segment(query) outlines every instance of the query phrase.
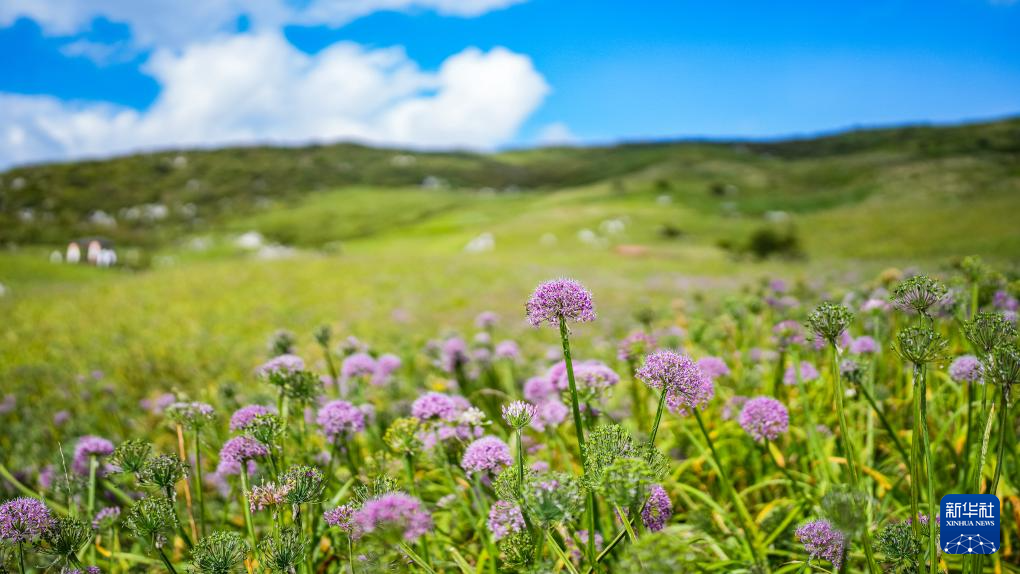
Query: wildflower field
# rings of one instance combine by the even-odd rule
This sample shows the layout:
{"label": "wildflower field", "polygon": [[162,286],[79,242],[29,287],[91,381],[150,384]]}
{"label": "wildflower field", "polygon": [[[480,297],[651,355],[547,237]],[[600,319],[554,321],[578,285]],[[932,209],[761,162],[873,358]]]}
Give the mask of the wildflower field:
{"label": "wildflower field", "polygon": [[[0,572],[374,572],[773,572],[1020,573],[1020,421],[1016,405],[1020,366],[1016,147],[995,147],[1016,122],[922,135],[860,135],[754,150],[696,145],[596,153],[576,150],[507,153],[497,158],[420,156],[430,169],[470,179],[471,188],[421,189],[366,171],[364,181],[314,182],[268,208],[224,184],[205,221],[152,221],[106,229],[142,254],[111,270],[49,262],[62,225],[85,235],[99,231],[83,219],[96,205],[77,205],[18,220],[11,202],[32,203],[29,193],[5,195],[6,249],[0,262]],[[1001,502],[1002,530],[996,554],[960,556],[938,547],[939,498],[952,493],[995,493]],[[28,180],[25,189],[59,198],[58,181],[137,182],[137,162],[162,165],[155,155],[90,164],[25,168],[2,176]],[[797,249],[758,257],[753,247],[763,225],[779,238],[796,229]],[[108,213],[172,195],[129,197],[107,190],[89,198]],[[489,181],[533,177],[544,183],[529,191],[479,191]],[[257,250],[239,247],[237,237],[253,230],[263,239]],[[208,164],[199,173],[246,174],[233,163],[217,172]],[[949,145],[977,134],[993,143]],[[478,160],[489,173],[460,165]]]}

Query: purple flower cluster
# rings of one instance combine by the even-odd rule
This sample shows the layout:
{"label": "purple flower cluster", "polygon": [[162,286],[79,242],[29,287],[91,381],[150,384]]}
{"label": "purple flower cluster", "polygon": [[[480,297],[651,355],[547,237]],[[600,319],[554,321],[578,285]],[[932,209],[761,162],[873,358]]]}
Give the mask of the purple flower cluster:
{"label": "purple flower cluster", "polygon": [[[803,383],[811,382],[818,379],[820,374],[813,364],[802,361],[800,364],[800,382]],[[783,381],[785,385],[797,385],[795,365],[788,366],[784,372]]]}
{"label": "purple flower cluster", "polygon": [[523,515],[519,506],[511,502],[501,500],[494,503],[489,512],[487,524],[490,531],[493,535],[493,539],[497,541],[512,533],[521,531],[525,525]]}
{"label": "purple flower cluster", "polygon": [[557,279],[540,284],[533,292],[526,304],[527,319],[532,326],[538,327],[545,323],[551,326],[558,326],[561,318],[567,321],[588,322],[595,320],[595,313],[591,295],[580,283],[567,279]]}
{"label": "purple flower cluster", "polygon": [[502,359],[516,362],[521,359],[521,352],[517,343],[512,340],[504,340],[496,345],[494,353],[497,359]]}
{"label": "purple flower cluster", "polygon": [[774,440],[779,436],[787,432],[789,424],[789,416],[786,407],[778,400],[768,397],[761,396],[748,400],[741,411],[739,418],[739,424],[755,441],[760,442],[767,440]]}
{"label": "purple flower cluster", "polygon": [[805,524],[798,528],[795,533],[796,537],[804,546],[806,552],[814,559],[823,559],[831,562],[835,570],[839,570],[844,559],[846,540],[843,534],[837,530],[827,520],[816,520]]}
{"label": "purple flower cluster", "polygon": [[418,499],[400,492],[391,492],[366,502],[353,516],[354,531],[359,535],[369,534],[374,532],[396,530],[401,532],[402,538],[408,542],[414,542],[421,536],[428,532],[432,525],[432,518]]}
{"label": "purple flower cluster", "polygon": [[714,382],[717,378],[727,376],[732,372],[723,359],[713,356],[709,356],[698,360],[696,364],[702,373],[704,375]]}
{"label": "purple flower cluster", "polygon": [[630,362],[637,361],[642,357],[654,350],[657,344],[656,338],[642,331],[635,331],[623,339],[620,343],[617,349],[617,356],[620,361]]}
{"label": "purple flower cluster", "polygon": [[872,354],[878,352],[878,344],[871,336],[861,336],[854,339],[849,346],[849,350],[851,353],[859,355],[864,354]]}
{"label": "purple flower cluster", "polygon": [[774,340],[777,347],[781,350],[786,350],[793,346],[803,345],[805,341],[802,326],[797,321],[791,320],[785,320],[776,324],[772,330]]}
{"label": "purple flower cluster", "polygon": [[650,531],[655,532],[663,529],[672,516],[673,508],[671,500],[668,494],[661,485],[655,484],[649,487],[649,497],[644,507],[641,512],[642,521],[645,527]]}
{"label": "purple flower cluster", "polygon": [[513,463],[509,446],[499,438],[492,436],[485,436],[474,441],[466,448],[462,458],[461,465],[467,474],[484,473],[495,475],[500,471]]}
{"label": "purple flower cluster", "polygon": [[93,518],[92,523],[93,530],[98,530],[114,523],[118,520],[121,514],[121,508],[114,506],[104,508],[97,512]]}
{"label": "purple flower cluster", "polygon": [[54,523],[50,511],[43,502],[34,498],[21,497],[10,500],[0,506],[0,540],[11,543],[19,543],[32,542],[52,527]]}
{"label": "purple flower cluster", "polygon": [[484,311],[477,315],[475,320],[475,324],[479,329],[490,330],[496,326],[499,320],[499,316],[495,313],[491,311]]}
{"label": "purple flower cluster", "polygon": [[714,386],[711,380],[704,376],[694,362],[687,356],[668,350],[662,350],[648,356],[635,376],[653,390],[664,390],[666,394],[666,403],[673,412],[685,415],[691,409],[699,408],[708,402],[714,395]]}
{"label": "purple flower cluster", "polygon": [[326,511],[323,515],[325,521],[329,526],[338,528],[348,534],[352,534],[354,529],[354,524],[353,520],[356,510],[351,504],[345,504],[333,509]]}
{"label": "purple flower cluster", "polygon": [[360,409],[347,401],[336,400],[328,403],[319,409],[316,421],[330,441],[334,442],[338,439],[363,431],[365,427],[365,413]]}
{"label": "purple flower cluster", "polygon": [[530,424],[532,428],[538,431],[545,431],[547,427],[555,427],[562,423],[567,417],[569,413],[568,407],[557,398],[553,398],[542,401],[536,405],[536,414]]}
{"label": "purple flower cluster", "polygon": [[542,402],[550,398],[556,397],[558,393],[556,386],[548,377],[539,376],[528,379],[525,383],[523,388],[523,392],[525,399],[537,404]]}
{"label": "purple flower cluster", "polygon": [[232,475],[241,474],[242,464],[246,464],[249,474],[252,468],[251,461],[257,458],[261,458],[269,455],[269,449],[266,445],[251,437],[242,435],[228,440],[221,449],[219,455],[219,464],[216,472],[220,475]]}
{"label": "purple flower cluster", "polygon": [[537,407],[530,403],[523,401],[514,401],[506,405],[503,405],[501,409],[503,419],[507,424],[513,428],[518,429],[528,425],[537,413]]}
{"label": "purple flower cluster", "polygon": [[456,417],[458,410],[457,402],[451,397],[443,393],[435,392],[429,392],[420,396],[412,403],[411,414],[416,418],[423,421],[427,421],[433,419],[448,421],[452,420]]}
{"label": "purple flower cluster", "polygon": [[[590,360],[573,363],[575,382],[579,391],[587,391],[594,393],[606,390],[618,384],[620,379],[618,374],[609,367],[600,361]],[[569,388],[568,375],[564,367],[555,380],[555,386],[562,391]]]}
{"label": "purple flower cluster", "polygon": [[100,458],[108,456],[114,452],[114,445],[108,440],[100,437],[89,435],[79,437],[74,453],[72,464],[72,469],[76,474],[83,475],[89,475],[90,457],[94,456]]}
{"label": "purple flower cluster", "polygon": [[376,360],[370,355],[366,353],[360,352],[351,355],[345,358],[341,366],[341,375],[344,381],[351,381],[363,377],[373,377],[376,371]]}
{"label": "purple flower cluster", "polygon": [[964,355],[955,359],[951,364],[949,368],[949,375],[956,383],[973,382],[982,382],[984,373],[982,364],[975,356],[969,355]]}
{"label": "purple flower cluster", "polygon": [[402,365],[402,361],[398,356],[391,354],[382,354],[376,361],[376,368],[370,383],[376,386],[381,386],[387,384],[391,379],[394,373],[400,369]]}
{"label": "purple flower cluster", "polygon": [[470,358],[467,343],[462,339],[458,337],[452,337],[443,342],[440,351],[440,365],[445,372],[452,374],[456,373],[467,364]]}
{"label": "purple flower cluster", "polygon": [[255,418],[261,415],[270,414],[272,411],[268,408],[261,405],[247,405],[235,411],[231,416],[229,424],[229,429],[234,432],[241,431],[247,428],[253,422]]}
{"label": "purple flower cluster", "polygon": [[304,370],[306,366],[302,358],[292,354],[284,354],[273,358],[263,364],[256,369],[256,374],[261,377],[268,377],[275,374],[286,374]]}

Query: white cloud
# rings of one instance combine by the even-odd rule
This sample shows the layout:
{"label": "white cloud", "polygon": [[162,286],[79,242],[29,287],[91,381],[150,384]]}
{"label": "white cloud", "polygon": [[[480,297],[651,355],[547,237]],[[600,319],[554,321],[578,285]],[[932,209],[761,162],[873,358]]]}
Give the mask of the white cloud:
{"label": "white cloud", "polygon": [[558,146],[574,144],[578,141],[578,137],[574,134],[564,122],[554,122],[543,127],[538,134],[536,139],[538,144],[550,146]]}
{"label": "white cloud", "polygon": [[278,33],[267,32],[219,38],[191,45],[182,51],[157,50],[146,67],[163,87],[157,101],[145,112],[103,104],[65,103],[50,97],[0,94],[0,165],[47,160],[102,156],[139,150],[184,146],[212,146],[260,142],[293,143],[347,139],[370,143],[430,147],[491,148],[510,139],[548,93],[548,86],[527,56],[496,47],[486,53],[471,47],[446,59],[436,72],[423,71],[399,48],[369,50],[352,43],[338,43],[313,56],[297,50]]}
{"label": "white cloud", "polygon": [[130,25],[134,42],[140,46],[182,48],[197,40],[204,40],[223,32],[233,30],[239,17],[248,16],[255,31],[274,30],[286,24],[320,24],[340,26],[365,15],[384,10],[396,11],[431,10],[450,16],[473,17],[519,3],[526,0],[313,0],[300,8],[288,0],[3,0],[0,4],[0,26],[6,26],[19,17],[28,17],[39,23],[47,33],[54,35],[68,35],[88,29],[95,18],[102,16],[112,21]]}

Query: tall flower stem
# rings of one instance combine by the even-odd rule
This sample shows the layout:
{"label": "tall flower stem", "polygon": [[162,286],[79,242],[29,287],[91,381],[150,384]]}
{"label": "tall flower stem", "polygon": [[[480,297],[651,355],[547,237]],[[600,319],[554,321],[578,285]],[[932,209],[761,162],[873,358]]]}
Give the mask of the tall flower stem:
{"label": "tall flower stem", "polygon": [[999,435],[999,447],[997,457],[996,468],[990,488],[988,493],[995,495],[1001,474],[1005,449],[1005,445],[1007,441],[1006,431],[1007,425],[1008,403],[1007,387],[1003,387],[1001,402],[999,425],[998,433]]}
{"label": "tall flower stem", "polygon": [[195,429],[193,439],[193,447],[195,458],[195,462],[194,466],[195,470],[195,491],[198,507],[198,528],[200,537],[205,535],[205,512],[202,471],[202,465],[200,445],[200,431]]}
{"label": "tall flower stem", "polygon": [[[920,427],[925,469],[927,480],[929,531],[928,541],[930,564],[929,574],[937,574],[937,560],[936,542],[934,534],[934,525],[936,513],[935,491],[934,484],[934,471],[931,461],[931,450],[927,419],[926,382],[924,369],[922,367],[920,381],[920,418],[917,423]],[[915,521],[920,523],[920,518],[916,517]]]}
{"label": "tall flower stem", "polygon": [[162,548],[157,547],[157,551],[163,563],[167,569],[170,574],[177,574],[175,569],[171,562],[166,555]]}
{"label": "tall flower stem", "polygon": [[[198,539],[198,532],[194,515],[190,482],[184,480],[184,489],[186,508],[188,516],[191,535],[193,539]],[[179,454],[182,461],[188,461],[187,453],[183,428],[182,424],[177,424],[176,429],[178,441]]]}
{"label": "tall flower stem", "polygon": [[[98,461],[96,455],[89,455],[89,480],[87,505],[88,511],[86,520],[91,521],[95,515],[95,498],[98,467]],[[89,544],[89,558],[90,562],[94,562],[95,554],[95,544]]]}
{"label": "tall flower stem", "polygon": [[742,527],[748,540],[748,545],[755,563],[764,567],[768,572],[768,564],[760,548],[760,538],[759,533],[746,507],[730,481],[727,472],[722,464],[712,440],[704,424],[698,408],[691,408],[700,430],[710,450],[713,462],[719,475],[723,487],[735,507],[740,518]]}
{"label": "tall flower stem", "polygon": [[25,574],[26,572],[25,564],[24,559],[24,553],[23,544],[20,540],[17,547],[18,549],[18,554],[20,570],[21,574]]}
{"label": "tall flower stem", "polygon": [[[835,384],[835,397],[841,437],[847,462],[848,473],[851,487],[855,492],[861,492],[860,481],[852,438],[850,436],[844,404],[844,391],[841,374],[839,370],[838,353],[836,346],[832,343],[832,373]],[[866,524],[862,530],[862,539],[870,573],[881,572],[875,560],[869,533],[870,524]]]}
{"label": "tall flower stem", "polygon": [[252,548],[257,547],[257,541],[254,528],[252,522],[251,513],[248,500],[249,494],[247,471],[247,460],[241,460],[241,467],[240,476],[242,492],[242,504],[246,527],[252,544]]}
{"label": "tall flower stem", "polygon": [[[568,330],[565,318],[560,315],[559,323],[565,367],[567,375],[571,401],[572,412],[582,467],[586,472],[587,466],[584,456],[584,432],[581,418],[571,355]],[[589,529],[588,558],[591,563],[595,565],[594,538],[595,533],[594,492],[589,492],[587,507],[587,512],[589,516]]]}
{"label": "tall flower stem", "polygon": [[638,381],[635,375],[636,371],[635,361],[632,359],[628,361],[631,383],[631,398],[633,405],[633,411],[635,418],[639,421],[644,419],[644,401],[642,389],[642,383]]}
{"label": "tall flower stem", "polygon": [[583,456],[584,450],[584,435],[578,400],[570,347],[569,340],[569,334],[565,318],[560,315],[559,322],[559,328],[561,336],[562,347],[570,394],[572,411],[579,452],[581,453],[581,459],[582,467],[586,469],[586,463]]}
{"label": "tall flower stem", "polygon": [[518,448],[517,457],[518,483],[518,489],[522,488],[524,483],[524,446],[522,438],[522,429],[517,427],[516,432],[517,444]]}
{"label": "tall flower stem", "polygon": [[665,402],[667,392],[667,388],[664,385],[661,391],[656,413],[650,437],[650,444],[654,444],[658,429],[660,424]]}

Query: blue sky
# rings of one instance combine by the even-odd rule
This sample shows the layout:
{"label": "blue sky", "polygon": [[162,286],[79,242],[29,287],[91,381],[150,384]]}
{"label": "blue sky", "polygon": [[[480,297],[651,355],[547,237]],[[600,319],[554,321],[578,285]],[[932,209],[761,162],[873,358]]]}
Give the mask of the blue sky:
{"label": "blue sky", "polygon": [[1020,2],[978,0],[860,2],[452,0],[258,0],[148,1],[120,0],[10,0],[0,7],[0,166],[33,161],[88,157],[173,146],[209,146],[266,141],[284,143],[344,139],[427,148],[464,147],[483,149],[562,142],[577,143],[684,137],[771,137],[836,130],[854,126],[996,118],[1020,112]]}

